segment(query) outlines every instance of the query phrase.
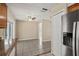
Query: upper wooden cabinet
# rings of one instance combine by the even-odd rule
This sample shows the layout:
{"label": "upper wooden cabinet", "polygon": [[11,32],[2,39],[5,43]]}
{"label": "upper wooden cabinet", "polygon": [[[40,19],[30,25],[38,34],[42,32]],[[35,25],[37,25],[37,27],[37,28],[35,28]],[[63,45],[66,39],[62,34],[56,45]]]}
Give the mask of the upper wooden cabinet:
{"label": "upper wooden cabinet", "polygon": [[7,26],[7,8],[6,4],[2,3],[0,3],[0,28],[6,28]]}
{"label": "upper wooden cabinet", "polygon": [[69,12],[73,12],[79,9],[79,3],[76,3],[72,5],[67,8],[68,13]]}

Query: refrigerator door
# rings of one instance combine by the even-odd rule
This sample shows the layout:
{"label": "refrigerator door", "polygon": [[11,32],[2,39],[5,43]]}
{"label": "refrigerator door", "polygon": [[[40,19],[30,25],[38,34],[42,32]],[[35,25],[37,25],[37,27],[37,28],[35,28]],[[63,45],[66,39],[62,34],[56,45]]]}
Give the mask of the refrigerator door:
{"label": "refrigerator door", "polygon": [[74,22],[73,25],[73,37],[72,46],[73,52],[73,56],[76,56],[76,34],[77,22]]}
{"label": "refrigerator door", "polygon": [[79,22],[77,22],[77,26],[76,33],[76,53],[78,57],[79,55]]}

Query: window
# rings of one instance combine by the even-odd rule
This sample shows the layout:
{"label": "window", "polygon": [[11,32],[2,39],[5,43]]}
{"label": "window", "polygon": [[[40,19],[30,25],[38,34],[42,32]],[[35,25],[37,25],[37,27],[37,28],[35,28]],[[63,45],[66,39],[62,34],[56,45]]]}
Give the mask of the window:
{"label": "window", "polygon": [[8,22],[7,25],[7,27],[5,31],[5,50],[7,50],[12,44],[13,32],[13,23],[12,22]]}

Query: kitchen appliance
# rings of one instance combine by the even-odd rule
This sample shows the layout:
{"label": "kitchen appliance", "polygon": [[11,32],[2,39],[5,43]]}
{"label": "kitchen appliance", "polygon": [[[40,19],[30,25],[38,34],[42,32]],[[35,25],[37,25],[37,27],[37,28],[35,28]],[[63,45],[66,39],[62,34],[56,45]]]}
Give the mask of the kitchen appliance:
{"label": "kitchen appliance", "polygon": [[76,11],[69,13],[66,14],[62,16],[62,26],[63,32],[63,36],[62,39],[63,37],[62,44],[62,56],[79,56],[79,10],[76,10]]}

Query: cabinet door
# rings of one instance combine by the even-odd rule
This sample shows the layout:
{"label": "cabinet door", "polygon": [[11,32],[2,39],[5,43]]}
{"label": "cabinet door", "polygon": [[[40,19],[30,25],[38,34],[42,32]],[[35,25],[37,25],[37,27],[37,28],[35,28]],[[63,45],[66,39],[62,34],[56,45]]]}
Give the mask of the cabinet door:
{"label": "cabinet door", "polygon": [[7,20],[1,19],[0,20],[0,28],[6,28],[7,26]]}
{"label": "cabinet door", "polygon": [[0,16],[4,16],[6,19],[7,13],[7,7],[5,6],[0,6]]}
{"label": "cabinet door", "polygon": [[0,28],[4,28],[7,27],[7,6],[4,4],[0,4]]}
{"label": "cabinet door", "polygon": [[72,12],[78,10],[79,8],[79,3],[74,3],[74,4],[68,7],[67,10],[68,12]]}

